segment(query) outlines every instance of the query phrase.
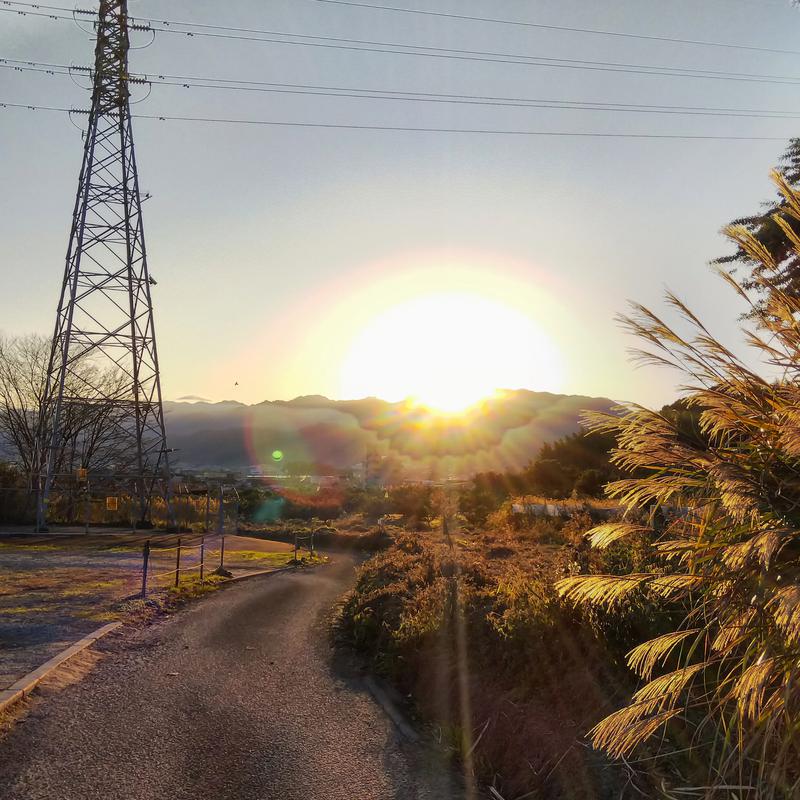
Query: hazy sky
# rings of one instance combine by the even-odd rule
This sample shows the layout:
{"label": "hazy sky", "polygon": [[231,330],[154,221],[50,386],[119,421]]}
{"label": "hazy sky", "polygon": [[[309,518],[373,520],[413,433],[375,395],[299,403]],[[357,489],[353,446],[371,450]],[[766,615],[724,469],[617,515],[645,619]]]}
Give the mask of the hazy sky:
{"label": "hazy sky", "polygon": [[[490,346],[471,361],[465,327],[452,315],[425,314],[424,295],[476,294],[533,322],[531,339],[507,342],[521,368],[507,374],[527,387],[659,403],[672,400],[675,375],[631,369],[625,353],[628,342],[611,318],[632,298],[658,308],[665,285],[682,295],[726,340],[736,342],[738,305],[704,264],[728,249],[717,230],[734,217],[754,211],[772,192],[767,173],[785,147],[782,141],[720,141],[504,136],[220,125],[138,120],[134,130],[141,186],[153,195],[144,208],[165,396],[256,401],[310,394],[389,393],[397,342],[378,340],[405,323],[392,309],[410,302],[443,367],[481,370],[505,332],[502,313],[468,321],[467,332],[485,331]],[[797,110],[797,86],[540,67],[159,34],[151,47],[130,53],[132,71],[403,91],[622,103]],[[800,56],[629,39],[397,13],[301,0],[170,0],[130,0],[131,14],[270,30],[496,52],[800,77]],[[65,115],[0,108],[0,331],[51,333],[81,155],[81,136]],[[137,113],[428,127],[791,137],[800,127],[792,120],[471,106],[155,86]],[[395,0],[402,7],[793,50],[800,49],[800,12],[780,0],[618,1]],[[0,13],[0,57],[58,63],[90,64],[93,44],[73,23]],[[0,101],[86,107],[88,93],[69,78],[0,69]],[[408,347],[425,347],[426,337],[414,336]]]}

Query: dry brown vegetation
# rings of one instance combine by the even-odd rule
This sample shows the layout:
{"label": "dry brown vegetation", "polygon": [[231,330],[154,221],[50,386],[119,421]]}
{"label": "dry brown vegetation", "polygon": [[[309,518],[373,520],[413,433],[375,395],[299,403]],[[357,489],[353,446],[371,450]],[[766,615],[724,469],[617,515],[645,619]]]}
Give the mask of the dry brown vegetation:
{"label": "dry brown vegetation", "polygon": [[441,530],[398,534],[393,545],[362,566],[355,589],[343,605],[339,629],[345,639],[368,656],[379,670],[415,698],[417,711],[434,725],[435,732],[477,775],[510,798],[535,790],[540,796],[580,798],[617,797],[629,783],[629,774],[594,752],[583,741],[585,731],[628,698],[634,686],[621,656],[640,633],[654,624],[646,605],[630,609],[624,622],[571,609],[558,600],[553,581],[581,569],[626,568],[638,565],[648,552],[631,544],[615,547],[598,558],[591,553],[582,535],[592,522],[586,515],[566,521],[542,520],[534,528],[470,533],[462,529],[450,532],[450,543]]}

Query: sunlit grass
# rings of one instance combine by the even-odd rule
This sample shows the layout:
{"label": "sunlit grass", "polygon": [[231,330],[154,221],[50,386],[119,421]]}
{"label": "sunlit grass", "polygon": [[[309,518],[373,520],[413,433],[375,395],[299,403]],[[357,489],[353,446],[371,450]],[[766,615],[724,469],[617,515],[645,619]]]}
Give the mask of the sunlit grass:
{"label": "sunlit grass", "polygon": [[235,561],[239,560],[246,561],[256,561],[262,563],[268,563],[278,565],[285,565],[292,557],[294,551],[274,552],[267,552],[247,550],[241,550],[239,551],[230,551],[226,552],[226,560]]}
{"label": "sunlit grass", "polygon": [[169,587],[167,593],[168,598],[172,601],[182,601],[201,596],[215,591],[228,580],[220,575],[211,574],[206,576],[202,582],[198,575],[185,578],[177,587],[173,586]]}
{"label": "sunlit grass", "polygon": [[0,616],[21,615],[52,612],[53,608],[49,606],[14,606],[12,607],[0,608]]}
{"label": "sunlit grass", "polygon": [[84,619],[99,622],[108,622],[115,621],[120,618],[121,613],[109,610],[97,610],[87,609],[85,610],[79,610],[74,613],[74,616]]}
{"label": "sunlit grass", "polygon": [[36,552],[53,551],[65,549],[63,545],[51,544],[30,544],[22,542],[0,542],[0,548],[5,549],[16,549],[21,550],[24,552]]}
{"label": "sunlit grass", "polygon": [[127,581],[123,578],[83,582],[63,589],[59,593],[62,598],[79,597],[98,594],[110,589],[117,589],[123,587]]}

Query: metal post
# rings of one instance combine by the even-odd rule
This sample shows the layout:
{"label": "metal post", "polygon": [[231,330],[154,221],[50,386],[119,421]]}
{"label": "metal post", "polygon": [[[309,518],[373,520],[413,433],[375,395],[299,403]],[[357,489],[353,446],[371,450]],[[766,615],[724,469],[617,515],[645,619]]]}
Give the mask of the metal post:
{"label": "metal post", "polygon": [[203,583],[204,581],[204,574],[205,546],[204,537],[201,538],[200,555],[200,582]]}
{"label": "metal post", "polygon": [[210,532],[210,488],[207,484],[206,504],[205,511],[205,520],[204,529],[206,533]]}
{"label": "metal post", "polygon": [[179,585],[180,568],[181,546],[181,540],[179,537],[177,541],[176,559],[175,580],[175,585],[176,589]]}
{"label": "metal post", "polygon": [[146,599],[147,593],[147,581],[150,550],[150,540],[147,540],[144,545],[143,550],[143,559],[142,582],[142,597]]}
{"label": "metal post", "polygon": [[219,569],[221,572],[224,568],[225,541],[224,533],[221,537],[220,554],[220,558]]}
{"label": "metal post", "polygon": [[297,559],[298,553],[298,538],[296,534],[295,533],[294,540],[294,561],[296,565],[298,559],[298,557]]}
{"label": "metal post", "polygon": [[224,487],[220,484],[219,490],[218,523],[218,532],[221,536],[224,532]]}
{"label": "metal post", "polygon": [[314,556],[314,532],[312,531],[310,535],[310,553],[312,560]]}

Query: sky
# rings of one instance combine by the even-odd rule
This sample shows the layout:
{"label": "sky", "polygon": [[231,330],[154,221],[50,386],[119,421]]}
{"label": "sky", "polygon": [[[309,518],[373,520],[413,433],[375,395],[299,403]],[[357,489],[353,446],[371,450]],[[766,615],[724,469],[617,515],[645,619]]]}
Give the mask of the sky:
{"label": "sky", "polygon": [[[798,120],[461,105],[159,86],[139,91],[133,113],[358,125],[569,132],[778,137],[776,142],[506,135],[235,125],[141,119],[133,124],[144,210],[165,399],[193,396],[254,402],[314,393],[339,398],[421,393],[448,405],[453,393],[477,393],[487,385],[609,397],[659,406],[675,398],[679,375],[631,366],[626,350],[632,343],[613,318],[633,299],[660,311],[665,287],[682,296],[724,341],[739,348],[739,304],[706,264],[729,249],[718,230],[732,219],[752,212],[773,193],[768,174],[798,126]],[[410,92],[746,109],[796,110],[796,86],[740,80],[702,79],[415,56],[160,33],[150,46],[130,52],[131,71]],[[432,47],[800,77],[800,56],[498,24],[305,0],[169,0],[130,0],[131,15]],[[65,114],[0,107],[0,332],[11,335],[52,331],[81,156],[81,133]],[[800,12],[781,0],[580,1],[392,0],[395,7],[797,51]],[[88,66],[94,54],[90,35],[72,22],[1,12],[0,58]],[[0,102],[86,108],[85,79],[0,69]]]}

